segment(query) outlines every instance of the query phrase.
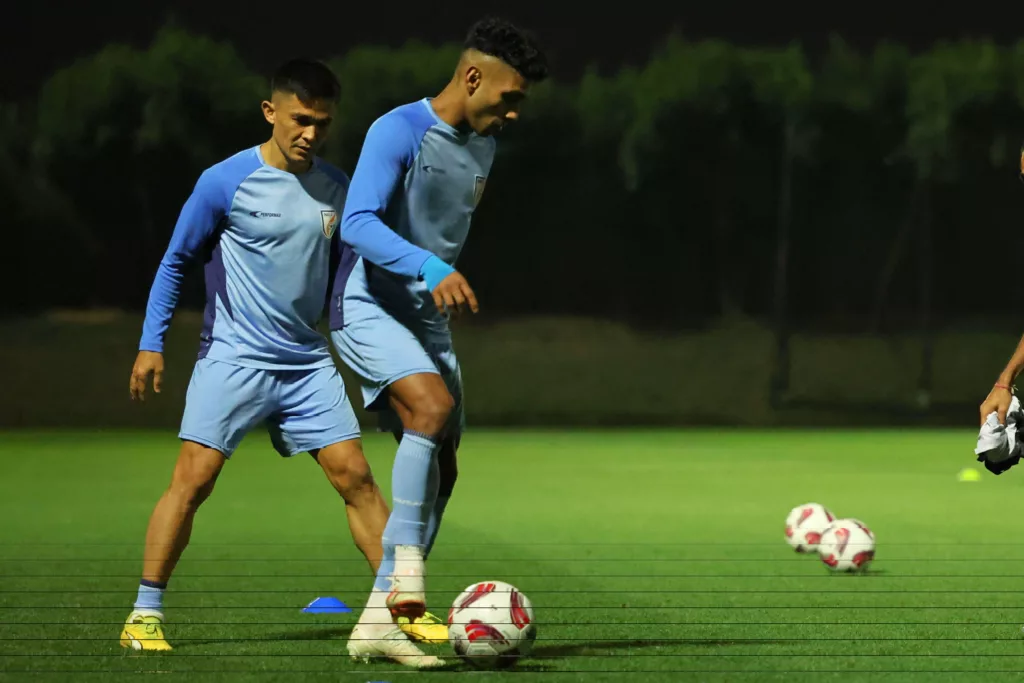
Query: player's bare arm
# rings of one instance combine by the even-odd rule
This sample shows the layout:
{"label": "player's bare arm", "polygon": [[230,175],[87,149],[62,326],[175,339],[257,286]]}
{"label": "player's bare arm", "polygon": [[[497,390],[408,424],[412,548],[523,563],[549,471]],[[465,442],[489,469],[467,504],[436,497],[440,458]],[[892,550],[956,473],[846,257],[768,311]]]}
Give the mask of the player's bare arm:
{"label": "player's bare arm", "polygon": [[1012,397],[1012,385],[1024,367],[1024,336],[1022,336],[1014,353],[980,407],[980,421],[983,425],[990,414],[996,411],[1000,424],[1005,424],[1006,416]]}

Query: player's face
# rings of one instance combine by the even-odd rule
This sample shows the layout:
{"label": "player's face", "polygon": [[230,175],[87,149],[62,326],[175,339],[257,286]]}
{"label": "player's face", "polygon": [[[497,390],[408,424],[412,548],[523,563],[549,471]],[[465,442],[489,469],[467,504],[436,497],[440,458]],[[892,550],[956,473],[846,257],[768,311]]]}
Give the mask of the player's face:
{"label": "player's face", "polygon": [[289,162],[300,164],[312,160],[327,139],[335,111],[334,103],[321,100],[305,103],[292,93],[274,93],[271,101],[262,103],[265,117],[273,126],[273,140]]}
{"label": "player's face", "polygon": [[469,96],[467,106],[467,121],[477,134],[485,136],[493,135],[499,132],[509,123],[518,119],[520,107],[527,95],[528,83],[515,69],[495,59],[480,68],[471,69],[467,77],[469,88]]}

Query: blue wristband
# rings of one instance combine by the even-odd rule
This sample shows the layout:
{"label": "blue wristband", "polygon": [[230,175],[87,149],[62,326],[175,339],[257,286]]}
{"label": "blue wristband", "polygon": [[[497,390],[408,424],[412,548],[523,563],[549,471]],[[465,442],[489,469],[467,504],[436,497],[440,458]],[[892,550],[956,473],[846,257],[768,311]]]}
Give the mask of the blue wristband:
{"label": "blue wristband", "polygon": [[420,275],[426,283],[428,290],[432,292],[440,283],[444,279],[456,271],[455,269],[436,256],[431,255],[420,268]]}

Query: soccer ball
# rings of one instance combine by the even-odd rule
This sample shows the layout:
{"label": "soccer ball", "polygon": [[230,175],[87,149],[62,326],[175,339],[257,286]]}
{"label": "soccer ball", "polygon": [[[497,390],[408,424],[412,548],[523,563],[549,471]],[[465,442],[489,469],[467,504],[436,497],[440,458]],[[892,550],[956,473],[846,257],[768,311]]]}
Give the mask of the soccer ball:
{"label": "soccer ball", "polygon": [[865,572],[875,557],[875,536],[865,524],[856,518],[839,519],[829,526],[821,537],[818,547],[819,556],[824,564],[833,572]]}
{"label": "soccer ball", "polygon": [[787,543],[798,552],[803,553],[814,551],[817,547],[823,533],[835,519],[833,513],[823,506],[817,503],[807,503],[793,509],[787,517],[785,531]]}
{"label": "soccer ball", "polygon": [[449,640],[456,654],[462,659],[477,668],[509,668],[531,651],[536,635],[536,628],[532,603],[519,589],[507,583],[499,581],[484,581],[468,586],[454,601],[448,615]]}

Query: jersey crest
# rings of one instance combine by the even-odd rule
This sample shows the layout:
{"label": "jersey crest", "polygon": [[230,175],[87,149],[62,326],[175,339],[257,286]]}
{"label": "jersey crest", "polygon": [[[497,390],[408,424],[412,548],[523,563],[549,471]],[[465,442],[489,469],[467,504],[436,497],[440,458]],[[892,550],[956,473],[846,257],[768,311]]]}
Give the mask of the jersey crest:
{"label": "jersey crest", "polygon": [[474,208],[479,205],[479,203],[483,195],[487,178],[479,175],[475,175],[474,198]]}
{"label": "jersey crest", "polygon": [[321,210],[322,222],[322,227],[324,235],[329,239],[333,236],[338,224],[338,215],[336,211],[330,210]]}

